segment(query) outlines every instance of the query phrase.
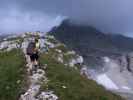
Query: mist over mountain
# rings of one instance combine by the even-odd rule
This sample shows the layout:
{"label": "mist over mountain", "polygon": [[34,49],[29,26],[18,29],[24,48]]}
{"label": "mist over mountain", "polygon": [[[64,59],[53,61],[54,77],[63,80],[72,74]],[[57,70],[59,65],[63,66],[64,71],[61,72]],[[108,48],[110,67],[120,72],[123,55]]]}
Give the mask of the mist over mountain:
{"label": "mist over mountain", "polygon": [[56,36],[61,40],[64,42],[65,42],[69,44],[69,42],[74,44],[76,43],[78,45],[82,45],[86,46],[90,48],[94,48],[101,49],[107,51],[118,52],[131,51],[133,50],[133,46],[132,45],[133,39],[119,34],[107,34],[100,31],[95,28],[90,26],[84,25],[73,24],[72,22],[68,20],[64,20],[60,26],[58,27],[53,28],[52,32],[51,30],[51,35],[52,33]]}
{"label": "mist over mountain", "polygon": [[70,20],[66,20],[58,27],[53,28],[50,32],[50,34],[54,35],[57,39],[65,44],[71,49],[75,51],[82,56],[84,60],[84,64],[86,65],[86,69],[82,69],[85,70],[90,74],[86,74],[91,76],[93,80],[94,78],[94,80],[108,89],[110,89],[119,94],[126,97],[127,99],[125,100],[132,100],[133,98],[132,96],[133,92],[133,84],[132,86],[133,80],[133,53],[133,47],[132,42],[133,44],[133,38],[126,37],[122,35],[118,34],[106,34],[102,32],[101,32],[95,28],[90,26],[73,24]]}
{"label": "mist over mountain", "polygon": [[132,52],[133,51],[133,47],[132,42],[133,44],[133,39],[131,38],[126,37],[118,34],[105,34],[99,31],[93,27],[89,26],[82,25],[78,25],[74,24],[68,20],[64,20],[61,25],[58,27],[52,28],[54,29],[49,32],[52,34],[58,39],[62,42],[69,46],[69,48],[73,49],[83,56],[88,64],[94,64],[98,63],[98,65],[100,60],[99,57],[110,56],[116,56],[114,57],[120,56],[126,53]]}
{"label": "mist over mountain", "polygon": [[13,11],[15,10],[9,11],[11,10],[7,11],[8,14],[0,18],[0,34],[12,34],[16,33],[19,34],[24,32],[28,32],[41,31],[45,32],[49,31],[52,27],[60,25],[60,24],[64,18],[61,16],[56,15],[54,16],[50,16],[46,14],[38,13],[34,13],[20,12],[17,10]]}

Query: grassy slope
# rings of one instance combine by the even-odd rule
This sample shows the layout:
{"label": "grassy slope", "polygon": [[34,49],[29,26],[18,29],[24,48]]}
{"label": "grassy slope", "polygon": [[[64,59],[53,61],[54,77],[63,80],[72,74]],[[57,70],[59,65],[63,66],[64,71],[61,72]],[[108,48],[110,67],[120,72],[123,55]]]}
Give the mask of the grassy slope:
{"label": "grassy slope", "polygon": [[[57,60],[51,57],[54,55],[54,49],[50,50],[48,54],[42,54],[40,60],[41,64],[47,64],[48,66],[46,72],[47,76],[50,81],[48,83],[48,87],[45,83],[43,86],[43,89],[54,90],[57,95],[59,96],[59,100],[122,100],[122,98],[121,97],[114,94],[108,91],[107,91],[101,86],[97,84],[94,81],[86,79],[87,78],[83,77],[80,75],[78,70],[75,70],[72,68],[65,66],[62,64],[56,61]],[[62,86],[66,86],[68,88],[63,88]]]}
{"label": "grassy slope", "polygon": [[17,100],[17,98],[20,92],[22,84],[23,84],[23,81],[22,81],[24,78],[24,63],[25,65],[24,59],[22,53],[18,50],[13,50],[9,52],[0,53],[0,100]]}

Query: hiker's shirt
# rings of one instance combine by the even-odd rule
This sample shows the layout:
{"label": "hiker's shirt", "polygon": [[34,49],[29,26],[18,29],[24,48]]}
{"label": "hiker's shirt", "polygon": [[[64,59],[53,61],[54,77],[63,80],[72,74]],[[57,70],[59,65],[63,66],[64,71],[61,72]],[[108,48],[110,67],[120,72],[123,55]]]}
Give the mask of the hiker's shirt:
{"label": "hiker's shirt", "polygon": [[40,43],[38,42],[36,43],[35,44],[36,49],[40,49]]}
{"label": "hiker's shirt", "polygon": [[38,42],[36,43],[35,44],[35,52],[38,53],[40,48],[40,43]]}

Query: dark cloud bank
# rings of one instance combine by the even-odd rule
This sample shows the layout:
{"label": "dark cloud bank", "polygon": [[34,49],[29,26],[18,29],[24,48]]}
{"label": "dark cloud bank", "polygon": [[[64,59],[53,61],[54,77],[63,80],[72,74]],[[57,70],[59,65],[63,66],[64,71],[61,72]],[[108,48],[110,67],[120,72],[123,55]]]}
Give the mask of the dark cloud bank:
{"label": "dark cloud bank", "polygon": [[45,31],[46,31],[52,27],[52,26],[59,25],[59,24],[64,17],[61,16],[65,16],[71,19],[77,23],[91,25],[104,32],[109,33],[119,33],[130,36],[133,36],[133,5],[133,1],[131,0],[0,0],[0,31],[1,33],[8,32],[13,32],[34,31],[38,30]]}

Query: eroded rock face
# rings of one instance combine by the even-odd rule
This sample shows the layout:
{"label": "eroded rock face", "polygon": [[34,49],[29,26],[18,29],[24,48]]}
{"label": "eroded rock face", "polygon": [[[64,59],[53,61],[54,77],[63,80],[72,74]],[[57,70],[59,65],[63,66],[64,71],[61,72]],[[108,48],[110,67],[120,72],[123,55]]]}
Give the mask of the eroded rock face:
{"label": "eroded rock face", "polygon": [[119,59],[118,57],[118,62],[121,67],[120,68],[120,72],[125,71],[123,70],[127,70],[128,62],[127,61],[127,57],[128,56],[125,55],[121,56]]}
{"label": "eroded rock face", "polygon": [[70,63],[69,61],[69,66],[73,67],[77,64],[82,65],[84,61],[83,57],[78,55],[76,56],[78,57],[71,59]]}
{"label": "eroded rock face", "polygon": [[15,48],[19,48],[20,47],[18,43],[15,41],[4,41],[0,43],[0,50],[5,49],[7,51],[9,51]]}
{"label": "eroded rock face", "polygon": [[120,69],[121,72],[124,71],[128,70],[129,72],[133,73],[133,53],[127,53],[129,54],[122,55],[122,56],[118,58],[118,62],[120,65],[121,66]]}
{"label": "eroded rock face", "polygon": [[130,53],[126,56],[127,60],[127,67],[128,71],[132,72],[133,74],[133,53]]}

